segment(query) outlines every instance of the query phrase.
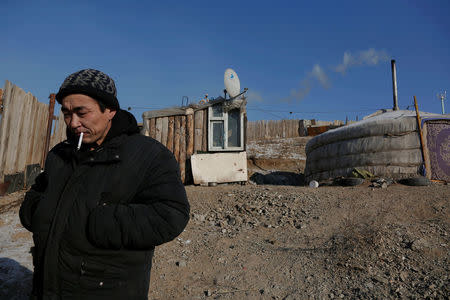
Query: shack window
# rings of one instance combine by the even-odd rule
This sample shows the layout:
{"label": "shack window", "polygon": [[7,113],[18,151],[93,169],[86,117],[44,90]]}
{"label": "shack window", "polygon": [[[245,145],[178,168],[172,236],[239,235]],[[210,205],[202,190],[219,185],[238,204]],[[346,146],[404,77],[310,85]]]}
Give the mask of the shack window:
{"label": "shack window", "polygon": [[244,114],[239,107],[230,109],[229,107],[224,106],[224,102],[216,104],[209,107],[209,134],[208,151],[239,151],[244,150],[244,144],[243,140],[244,136],[243,119]]}
{"label": "shack window", "polygon": [[213,146],[214,148],[219,147],[217,148],[224,148],[224,129],[223,122],[221,121],[213,121],[212,124],[212,128]]}
{"label": "shack window", "polygon": [[241,145],[240,130],[240,110],[238,109],[234,109],[228,112],[228,130],[227,134],[228,138],[228,146],[231,147],[240,147]]}

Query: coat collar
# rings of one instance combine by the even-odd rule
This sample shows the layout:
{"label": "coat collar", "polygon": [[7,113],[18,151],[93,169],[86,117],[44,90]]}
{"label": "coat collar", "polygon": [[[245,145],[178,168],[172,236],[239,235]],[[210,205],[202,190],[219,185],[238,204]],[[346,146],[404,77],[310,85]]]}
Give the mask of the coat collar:
{"label": "coat collar", "polygon": [[61,147],[55,147],[56,153],[65,160],[74,161],[78,164],[81,163],[103,163],[120,161],[119,147],[123,143],[126,136],[139,133],[139,129],[136,120],[132,114],[126,111],[119,109],[112,120],[112,124],[110,129],[102,144],[101,145],[83,144],[80,150],[76,150],[78,139],[75,135],[68,130],[66,131],[68,139],[62,143]]}

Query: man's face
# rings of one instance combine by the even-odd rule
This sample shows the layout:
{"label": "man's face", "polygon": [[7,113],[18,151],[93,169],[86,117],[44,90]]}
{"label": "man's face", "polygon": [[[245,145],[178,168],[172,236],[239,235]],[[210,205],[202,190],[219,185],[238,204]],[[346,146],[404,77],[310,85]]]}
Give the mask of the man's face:
{"label": "man's face", "polygon": [[103,141],[111,127],[111,120],[117,111],[106,108],[104,112],[102,112],[97,101],[87,95],[79,94],[72,94],[63,98],[61,111],[64,113],[64,121],[71,132],[78,136],[83,132],[83,143],[97,143],[99,146]]}

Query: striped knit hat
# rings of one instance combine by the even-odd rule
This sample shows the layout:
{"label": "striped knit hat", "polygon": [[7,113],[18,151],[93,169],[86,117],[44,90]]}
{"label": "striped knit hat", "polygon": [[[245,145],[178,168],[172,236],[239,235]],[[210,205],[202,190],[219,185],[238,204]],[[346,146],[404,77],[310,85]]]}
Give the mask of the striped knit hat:
{"label": "striped knit hat", "polygon": [[57,101],[61,104],[63,98],[71,94],[83,94],[93,98],[106,107],[112,109],[119,109],[119,103],[117,99],[117,93],[114,81],[109,76],[102,72],[94,69],[84,69],[69,75],[62,84],[56,96]]}

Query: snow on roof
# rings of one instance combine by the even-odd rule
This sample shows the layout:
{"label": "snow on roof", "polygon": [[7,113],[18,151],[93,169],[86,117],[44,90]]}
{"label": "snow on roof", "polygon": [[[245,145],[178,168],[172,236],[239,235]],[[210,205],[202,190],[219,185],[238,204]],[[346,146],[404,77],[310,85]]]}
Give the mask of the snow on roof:
{"label": "snow on roof", "polygon": [[[404,118],[408,118],[412,117],[416,118],[416,112],[408,110],[398,110],[394,111],[390,110],[388,111],[384,110],[380,110],[376,112],[363,118],[363,120],[358,121],[345,126],[346,128],[352,127],[356,127],[369,123],[379,121],[396,120]],[[424,120],[435,119],[450,119],[450,114],[439,114],[424,112],[419,112],[420,118]],[[329,131],[340,130],[337,128]]]}

